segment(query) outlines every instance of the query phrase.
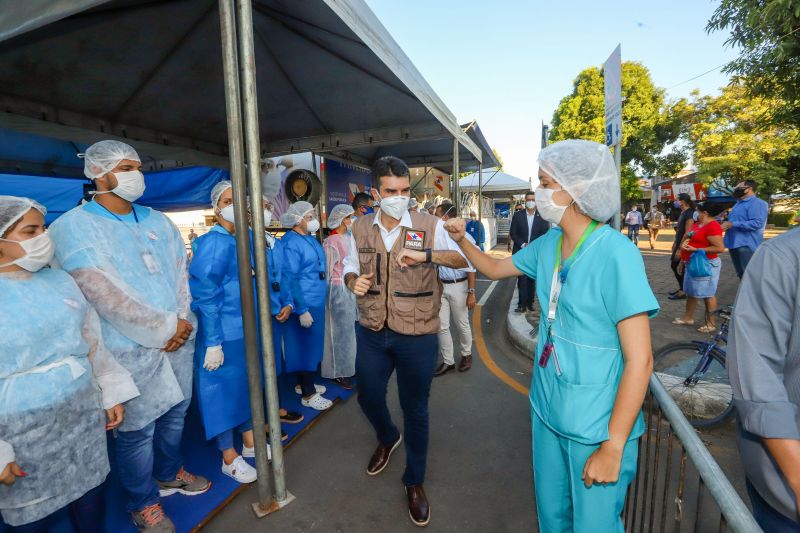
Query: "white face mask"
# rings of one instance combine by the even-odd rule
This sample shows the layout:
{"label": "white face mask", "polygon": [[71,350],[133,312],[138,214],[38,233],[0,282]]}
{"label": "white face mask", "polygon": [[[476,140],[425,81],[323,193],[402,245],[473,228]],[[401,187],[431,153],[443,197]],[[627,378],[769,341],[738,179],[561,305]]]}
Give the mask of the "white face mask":
{"label": "white face mask", "polygon": [[527,209],[533,209],[537,206],[536,205],[535,201],[526,201],[525,205]]}
{"label": "white face mask", "polygon": [[110,192],[129,202],[134,202],[142,196],[145,190],[144,175],[139,171],[130,171],[126,172],[121,172],[113,173],[117,180],[117,185],[113,190],[104,192]]}
{"label": "white face mask", "polygon": [[265,227],[269,226],[272,220],[272,212],[269,210],[265,208],[263,211],[264,225]]}
{"label": "white face mask", "polygon": [[225,220],[231,223],[235,223],[235,219],[234,208],[233,204],[231,204],[219,210],[220,216]]}
{"label": "white face mask", "polygon": [[320,228],[320,223],[318,220],[314,219],[307,223],[307,230],[309,234],[313,234],[317,232]]}
{"label": "white face mask", "polygon": [[381,198],[380,207],[381,211],[385,213],[393,219],[400,220],[408,209],[408,205],[410,200],[409,196],[396,195],[398,196],[392,196],[385,198]]}
{"label": "white face mask", "polygon": [[30,272],[36,272],[51,262],[54,255],[54,246],[51,239],[47,233],[43,233],[35,237],[22,241],[15,241],[7,239],[0,239],[0,241],[10,242],[14,242],[20,245],[27,254],[9,263],[4,264],[0,266],[3,267],[15,264]]}
{"label": "white face mask", "polygon": [[559,224],[566,210],[570,206],[561,206],[554,203],[553,199],[553,195],[556,190],[539,187],[536,190],[536,195],[539,214],[547,221],[555,224]]}

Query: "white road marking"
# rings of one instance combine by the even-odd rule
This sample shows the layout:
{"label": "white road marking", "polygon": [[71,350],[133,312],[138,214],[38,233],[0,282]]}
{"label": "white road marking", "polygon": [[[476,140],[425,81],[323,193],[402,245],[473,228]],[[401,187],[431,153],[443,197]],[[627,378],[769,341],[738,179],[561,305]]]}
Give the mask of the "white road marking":
{"label": "white road marking", "polygon": [[497,280],[494,280],[485,292],[478,303],[479,306],[484,306],[489,297],[490,297],[498,282]]}

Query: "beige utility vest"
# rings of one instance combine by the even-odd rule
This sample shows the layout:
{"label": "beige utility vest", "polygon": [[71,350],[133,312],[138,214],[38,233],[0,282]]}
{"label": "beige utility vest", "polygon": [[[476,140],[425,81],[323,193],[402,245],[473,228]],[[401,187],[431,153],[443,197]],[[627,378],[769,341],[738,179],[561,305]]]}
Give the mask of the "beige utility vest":
{"label": "beige utility vest", "polygon": [[361,326],[377,332],[386,327],[395,332],[406,335],[421,335],[437,333],[440,327],[439,314],[441,304],[442,286],[436,265],[431,263],[416,265],[401,270],[395,259],[403,248],[421,251],[434,248],[434,239],[438,218],[426,213],[410,212],[412,228],[400,228],[400,234],[391,250],[386,250],[378,225],[373,222],[378,213],[357,218],[352,230],[357,247],[361,274],[375,273],[372,286],[365,296],[357,298]]}

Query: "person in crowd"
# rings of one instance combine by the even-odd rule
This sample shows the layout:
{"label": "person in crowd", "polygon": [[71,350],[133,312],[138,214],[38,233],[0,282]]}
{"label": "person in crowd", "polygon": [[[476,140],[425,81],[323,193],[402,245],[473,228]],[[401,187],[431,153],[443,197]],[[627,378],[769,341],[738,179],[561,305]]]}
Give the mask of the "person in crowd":
{"label": "person in crowd", "polygon": [[293,204],[280,218],[282,225],[291,229],[283,238],[284,267],[281,280],[291,291],[294,308],[284,330],[285,371],[297,374],[296,392],[302,396],[301,402],[303,406],[323,411],[331,407],[332,401],[322,396],[328,390],[324,385],[314,384],[314,376],[321,362],[324,350],[327,277],[326,253],[314,235],[321,229],[313,207],[309,202],[300,201]]}
{"label": "person in crowd", "polygon": [[[716,294],[721,268],[721,261],[718,256],[725,249],[722,240],[722,228],[715,218],[723,211],[719,204],[704,202],[696,206],[697,220],[686,235],[681,248],[681,263],[680,268],[684,277],[684,292],[687,296],[686,308],[683,316],[673,320],[673,324],[684,325],[694,325],[694,315],[699,299],[703,300],[705,304],[705,323],[697,330],[704,333],[710,333],[716,330],[714,314],[717,306]],[[695,277],[688,267],[692,255],[701,251],[706,257],[710,267],[710,275]]]}
{"label": "person in crowd", "polygon": [[[509,236],[513,246],[512,250],[514,254],[528,246],[549,231],[550,225],[540,214],[536,208],[535,191],[528,191],[525,195],[525,206],[514,214],[510,227]],[[517,282],[518,298],[517,313],[522,313],[533,310],[536,289],[535,278],[524,275],[520,275]]]}
{"label": "person in crowd", "polygon": [[671,268],[678,282],[679,288],[668,295],[669,300],[677,300],[686,299],[687,297],[683,289],[685,274],[681,258],[681,247],[687,233],[691,231],[694,222],[695,204],[689,195],[685,193],[679,193],[677,202],[680,214],[677,220],[675,228],[675,239],[672,246],[671,263]]}
{"label": "person in crowd", "polygon": [[638,240],[640,227],[643,225],[643,221],[642,216],[637,207],[639,206],[633,205],[630,211],[625,215],[624,220],[628,230],[628,239],[633,241],[638,247]]}
{"label": "person in crowd", "polygon": [[437,207],[435,203],[436,202],[430,201],[426,203],[425,208],[426,212],[431,215],[434,215],[436,207]]}
{"label": "person in crowd", "polygon": [[620,192],[616,167],[606,146],[591,141],[570,140],[553,143],[539,153],[539,187],[536,192],[537,209],[546,220],[559,226],[510,258],[498,260],[481,252],[464,239],[465,221],[452,219],[445,226],[476,268],[493,280],[524,274],[541,279],[536,288],[544,311],[540,323],[531,391],[534,474],[539,525],[541,531],[623,531],[621,516],[629,483],[636,476],[638,439],[646,429],[641,409],[652,370],[652,353],[649,320],[660,309],[648,281],[640,252],[623,235],[602,222],[619,210]]}
{"label": "person in crowd", "polygon": [[351,205],[354,210],[354,217],[356,218],[370,214],[374,211],[372,207],[373,198],[368,193],[360,192],[355,195]]}
{"label": "person in crowd", "polygon": [[326,304],[325,342],[321,368],[322,377],[330,379],[347,390],[353,389],[352,378],[355,374],[356,350],[356,340],[355,325],[357,321],[357,307],[355,297],[344,285],[343,274],[345,259],[349,253],[349,247],[354,211],[350,205],[343,204],[333,207],[327,221],[332,233],[323,243],[327,265],[326,269],[328,282]]}
{"label": "person in crowd", "polygon": [[483,223],[478,219],[478,215],[475,210],[471,210],[470,215],[470,219],[467,223],[467,232],[472,238],[478,246],[481,251],[484,251],[485,237],[485,231]]}
{"label": "person in crowd", "polygon": [[427,461],[428,435],[428,399],[436,360],[442,287],[435,265],[459,269],[466,268],[467,263],[447,234],[442,221],[425,213],[414,213],[407,211],[411,187],[408,167],[402,160],[389,156],[378,159],[373,166],[376,198],[381,202],[376,214],[358,219],[353,225],[353,237],[344,270],[346,286],[356,295],[360,314],[357,349],[356,372],[359,388],[358,402],[376,432],[378,445],[367,466],[367,475],[376,476],[386,468],[392,454],[402,442],[401,433],[392,421],[386,402],[387,384],[392,373],[396,370],[406,438],[406,468],[402,480],[406,488],[409,515],[414,525],[425,526],[430,522],[430,506],[423,487]]}
{"label": "person in crowd", "polygon": [[195,318],[190,308],[186,251],[179,231],[167,217],[158,211],[133,203],[143,194],[145,187],[139,156],[133,148],[123,142],[106,140],[90,146],[84,155],[84,174],[93,180],[97,189],[93,200],[66,213],[53,223],[49,232],[55,245],[56,260],[75,280],[88,301],[100,314],[106,346],[131,374],[141,394],[126,403],[126,415],[115,440],[115,469],[127,498],[127,510],[140,530],[150,532],[172,531],[175,527],[164,512],[159,499],[178,493],[189,496],[202,494],[212,486],[208,480],[185,471],[180,446],[186,411],[191,400],[192,386]]}
{"label": "person in crowd", "polygon": [[736,298],[730,332],[727,365],[737,413],[737,443],[746,476],[747,489],[752,505],[754,517],[765,533],[786,533],[800,531],[800,428],[797,421],[800,410],[800,314],[796,305],[800,298],[800,232],[790,231],[763,244],[755,253],[746,269]]}
{"label": "person in crowd", "polygon": [[194,230],[194,228],[191,228],[189,233],[187,236],[189,243],[191,243],[198,237]]}
{"label": "person in crowd", "polygon": [[646,214],[644,218],[648,228],[650,249],[655,249],[654,245],[657,240],[659,232],[665,225],[665,215],[662,213],[657,204],[653,204],[650,211]]}
{"label": "person in crowd", "polygon": [[737,202],[730,211],[728,218],[722,225],[722,229],[725,230],[724,243],[728,249],[738,278],[741,279],[746,268],[755,251],[763,241],[763,235],[766,225],[769,208],[768,203],[756,196],[757,184],[754,180],[744,180],[738,184],[732,195],[737,198]]}
{"label": "person in crowd", "polygon": [[[463,372],[470,370],[472,365],[472,333],[469,318],[469,311],[475,308],[476,302],[475,290],[476,280],[475,269],[470,267],[465,270],[458,270],[440,266],[439,271],[439,276],[443,285],[441,308],[439,313],[440,325],[438,336],[439,351],[442,361],[434,372],[434,377],[439,377],[455,369],[454,348],[454,336],[458,341],[458,349],[460,356],[458,371]],[[455,217],[455,207],[450,202],[444,202],[436,209],[436,216],[444,222]],[[468,233],[467,238],[475,245],[473,237]],[[455,336],[450,330],[455,329]]]}
{"label": "person in crowd", "polygon": [[138,396],[139,392],[128,371],[122,367],[104,345],[97,313],[88,303],[73,279],[63,270],[46,267],[53,258],[54,246],[45,230],[45,207],[27,198],[0,195],[0,305],[4,314],[0,324],[0,470],[0,510],[7,533],[48,531],[57,512],[67,506],[74,529],[80,533],[105,532],[104,482],[109,472],[105,431],[118,428],[124,419],[124,403]]}

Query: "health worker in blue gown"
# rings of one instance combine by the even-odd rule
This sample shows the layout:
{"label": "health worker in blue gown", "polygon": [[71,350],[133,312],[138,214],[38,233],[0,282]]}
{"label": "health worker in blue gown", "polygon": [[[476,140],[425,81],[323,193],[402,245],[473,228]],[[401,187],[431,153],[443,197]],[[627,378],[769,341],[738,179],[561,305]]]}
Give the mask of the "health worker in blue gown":
{"label": "health worker in blue gown", "polygon": [[302,396],[301,405],[318,410],[326,410],[332,405],[331,401],[321,395],[327,390],[324,386],[314,383],[314,376],[322,360],[325,334],[326,270],[325,252],[314,234],[321,228],[313,207],[309,202],[300,201],[293,204],[280,216],[281,224],[290,229],[282,239],[285,262],[283,270],[283,281],[291,290],[294,308],[286,326],[284,338],[285,356],[285,371],[297,373],[296,392]]}
{"label": "health worker in blue gown", "polygon": [[55,248],[44,228],[44,207],[27,198],[0,195],[0,360],[0,511],[7,533],[48,531],[60,518],[59,510],[66,508],[74,528],[80,533],[101,533],[105,531],[104,482],[109,472],[105,431],[117,428],[123,422],[125,402],[140,394],[129,372],[118,363],[104,345],[97,314],[84,297],[72,277],[62,270],[48,267]]}
{"label": "health worker in blue gown", "polygon": [[84,174],[94,181],[97,190],[93,200],[65,213],[51,225],[49,232],[54,242],[58,264],[72,275],[86,298],[100,316],[105,345],[131,374],[141,394],[125,404],[126,415],[114,441],[116,459],[114,468],[127,497],[127,510],[140,529],[157,528],[167,531],[174,527],[161,506],[160,498],[176,495],[190,496],[202,494],[211,487],[209,481],[184,470],[181,446],[185,414],[191,399],[195,318],[190,308],[186,248],[178,229],[165,215],[156,210],[133,203],[142,196],[145,186],[140,157],[133,148],[123,142],[106,140],[91,145],[84,155]]}

